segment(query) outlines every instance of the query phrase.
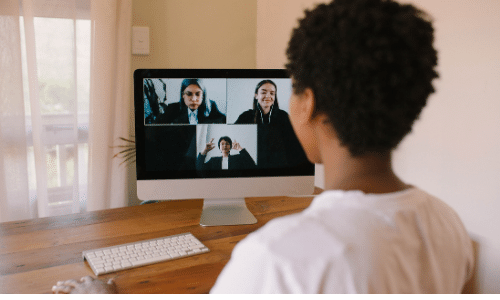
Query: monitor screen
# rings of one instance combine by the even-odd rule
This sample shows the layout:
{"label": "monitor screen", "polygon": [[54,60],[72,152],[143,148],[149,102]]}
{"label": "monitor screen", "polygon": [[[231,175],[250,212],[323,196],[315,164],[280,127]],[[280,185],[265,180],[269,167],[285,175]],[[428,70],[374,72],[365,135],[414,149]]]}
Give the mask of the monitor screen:
{"label": "monitor screen", "polygon": [[134,71],[134,88],[138,197],[142,200],[205,198],[241,198],[254,196],[306,194],[314,189],[314,165],[309,162],[293,131],[288,115],[288,103],[292,91],[291,80],[284,70],[188,69],[142,69]]}

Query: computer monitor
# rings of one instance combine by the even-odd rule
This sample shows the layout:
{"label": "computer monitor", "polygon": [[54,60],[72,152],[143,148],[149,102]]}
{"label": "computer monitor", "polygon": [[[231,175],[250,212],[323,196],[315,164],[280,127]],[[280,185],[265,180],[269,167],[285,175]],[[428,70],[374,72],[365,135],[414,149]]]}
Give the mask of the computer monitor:
{"label": "computer monitor", "polygon": [[291,81],[284,69],[138,69],[134,73],[135,130],[137,178],[137,191],[139,200],[205,199],[200,224],[204,226],[250,224],[257,222],[246,206],[244,197],[310,195],[314,189],[314,165],[309,162],[293,131],[288,115],[288,105],[292,89]]}

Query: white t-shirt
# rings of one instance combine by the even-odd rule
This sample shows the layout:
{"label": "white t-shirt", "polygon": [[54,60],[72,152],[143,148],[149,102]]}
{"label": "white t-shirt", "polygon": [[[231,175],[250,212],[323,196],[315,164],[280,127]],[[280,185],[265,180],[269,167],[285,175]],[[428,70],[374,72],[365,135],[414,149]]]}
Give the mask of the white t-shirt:
{"label": "white t-shirt", "polygon": [[301,213],[274,219],[257,231],[249,235],[236,246],[229,261],[210,293],[460,293],[464,284],[472,274],[473,258],[472,243],[457,214],[445,203],[417,188],[410,188],[404,191],[386,194],[365,194],[359,191],[326,191],[316,197],[308,208]]}

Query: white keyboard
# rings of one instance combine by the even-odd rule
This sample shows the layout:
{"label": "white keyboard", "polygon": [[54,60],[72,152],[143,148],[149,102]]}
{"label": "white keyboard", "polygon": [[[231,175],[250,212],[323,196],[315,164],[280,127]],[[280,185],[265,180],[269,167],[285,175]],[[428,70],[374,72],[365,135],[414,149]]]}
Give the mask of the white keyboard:
{"label": "white keyboard", "polygon": [[209,252],[209,249],[190,233],[182,234],[125,244],[109,247],[85,251],[82,252],[83,258],[87,260],[89,264],[96,276],[104,274],[137,267],[199,254]]}

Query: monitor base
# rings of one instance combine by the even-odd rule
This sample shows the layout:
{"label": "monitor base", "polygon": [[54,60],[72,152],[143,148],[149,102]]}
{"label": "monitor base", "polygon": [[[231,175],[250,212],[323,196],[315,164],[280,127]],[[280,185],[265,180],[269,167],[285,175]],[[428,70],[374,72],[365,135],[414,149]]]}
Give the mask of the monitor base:
{"label": "monitor base", "polygon": [[257,220],[247,208],[244,198],[234,198],[232,199],[204,199],[203,209],[200,220],[200,225],[205,226],[241,225],[257,223]]}

